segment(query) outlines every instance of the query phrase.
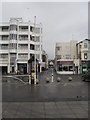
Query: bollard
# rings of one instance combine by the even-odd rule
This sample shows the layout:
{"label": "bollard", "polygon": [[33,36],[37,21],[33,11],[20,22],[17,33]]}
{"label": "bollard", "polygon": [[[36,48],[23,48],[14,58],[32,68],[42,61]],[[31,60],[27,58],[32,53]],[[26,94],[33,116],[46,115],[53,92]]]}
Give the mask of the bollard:
{"label": "bollard", "polygon": [[50,82],[48,77],[47,76],[46,82],[49,83]]}
{"label": "bollard", "polygon": [[39,84],[39,80],[38,81],[37,79],[36,84]]}
{"label": "bollard", "polygon": [[57,82],[60,82],[61,80],[61,78],[59,77],[57,77]]}
{"label": "bollard", "polygon": [[52,83],[53,81],[53,72],[52,74]]}
{"label": "bollard", "polygon": [[31,75],[29,75],[29,84],[31,84]]}
{"label": "bollard", "polygon": [[71,81],[72,81],[72,77],[69,76],[68,80]]}

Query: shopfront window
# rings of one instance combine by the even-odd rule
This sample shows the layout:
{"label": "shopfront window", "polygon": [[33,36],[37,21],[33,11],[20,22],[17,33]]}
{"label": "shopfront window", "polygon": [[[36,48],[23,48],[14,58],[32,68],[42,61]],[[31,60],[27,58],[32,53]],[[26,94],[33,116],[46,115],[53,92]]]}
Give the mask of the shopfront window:
{"label": "shopfront window", "polygon": [[68,71],[68,66],[63,66],[63,71]]}
{"label": "shopfront window", "polygon": [[73,71],[73,66],[66,66],[58,65],[58,71]]}
{"label": "shopfront window", "polygon": [[63,70],[61,65],[60,67],[59,65],[59,71],[62,71]]}
{"label": "shopfront window", "polygon": [[69,66],[69,71],[73,71],[73,66]]}

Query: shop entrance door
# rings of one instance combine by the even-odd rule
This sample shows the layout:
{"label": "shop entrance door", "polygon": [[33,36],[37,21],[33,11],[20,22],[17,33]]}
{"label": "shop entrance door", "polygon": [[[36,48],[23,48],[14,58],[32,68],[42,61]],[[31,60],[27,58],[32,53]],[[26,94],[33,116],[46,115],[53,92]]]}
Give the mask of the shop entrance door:
{"label": "shop entrance door", "polygon": [[12,73],[14,73],[14,67],[12,67]]}

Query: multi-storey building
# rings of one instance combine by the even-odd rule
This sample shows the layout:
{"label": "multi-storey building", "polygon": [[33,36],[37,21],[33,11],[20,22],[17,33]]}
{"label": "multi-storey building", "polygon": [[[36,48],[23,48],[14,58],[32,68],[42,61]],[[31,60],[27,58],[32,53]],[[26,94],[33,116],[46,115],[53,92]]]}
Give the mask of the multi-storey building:
{"label": "multi-storey building", "polygon": [[84,39],[86,40],[80,41],[80,42],[76,44],[77,58],[79,60],[78,73],[81,74],[82,74],[87,71],[90,67],[90,40],[88,39]]}
{"label": "multi-storey building", "polygon": [[56,43],[55,54],[55,68],[57,73],[64,74],[74,74],[75,72],[75,62],[74,62],[76,58],[76,45],[77,41],[73,40],[69,41],[71,42],[64,42]]}
{"label": "multi-storey building", "polygon": [[34,26],[34,23],[29,22],[31,21],[25,22],[23,22],[22,18],[11,18],[9,22],[7,23],[1,23],[0,26],[0,65],[2,68],[2,72],[9,73],[13,73],[19,71],[17,70],[22,70],[25,72],[23,73],[28,73],[28,61],[32,56],[34,59],[34,54],[36,54],[36,57],[39,62],[40,66],[40,70],[41,72],[42,58],[42,27],[41,23]]}

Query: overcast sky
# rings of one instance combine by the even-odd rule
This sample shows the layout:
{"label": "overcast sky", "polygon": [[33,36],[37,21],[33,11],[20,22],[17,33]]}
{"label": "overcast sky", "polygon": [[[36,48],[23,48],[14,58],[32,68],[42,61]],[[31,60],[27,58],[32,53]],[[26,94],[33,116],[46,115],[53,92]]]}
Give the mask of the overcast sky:
{"label": "overcast sky", "polygon": [[22,17],[24,22],[27,22],[29,19],[32,23],[34,20],[34,16],[36,16],[36,20],[38,24],[39,23],[41,22],[43,26],[43,48],[47,53],[50,59],[53,59],[55,54],[55,46],[56,42],[61,42],[66,41],[75,40],[79,41],[84,39],[87,38],[88,38],[88,2],[60,2],[56,3],[50,2],[41,2],[43,3],[37,2],[39,3],[33,2],[35,3],[27,2],[17,2],[13,3],[9,2],[5,2],[3,3],[2,4],[2,21],[5,22],[9,22],[10,17]]}

